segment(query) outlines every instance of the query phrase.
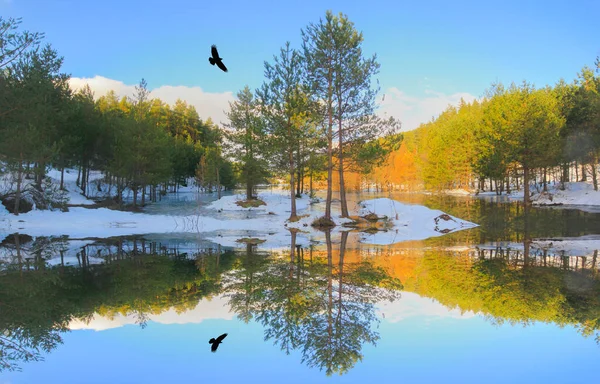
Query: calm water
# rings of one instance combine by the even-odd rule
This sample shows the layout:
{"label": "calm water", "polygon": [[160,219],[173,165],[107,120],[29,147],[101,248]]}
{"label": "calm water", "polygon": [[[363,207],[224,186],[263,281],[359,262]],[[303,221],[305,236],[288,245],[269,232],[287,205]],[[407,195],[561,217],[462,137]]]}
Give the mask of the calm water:
{"label": "calm water", "polygon": [[[289,247],[273,250],[251,243],[234,250],[192,234],[136,236],[98,240],[9,236],[0,245],[0,383],[141,383],[235,381],[302,383],[383,381],[475,383],[490,382],[547,382],[574,383],[597,382],[597,375],[593,369],[600,358],[600,286],[598,253],[600,214],[567,209],[533,209],[526,219],[519,204],[467,198],[414,195],[393,195],[401,201],[423,204],[482,225],[476,228],[431,239],[386,246],[373,246],[357,242],[357,233],[330,235],[324,244],[298,247],[291,232]],[[210,197],[198,202],[193,195],[166,200],[151,209],[155,213],[185,214],[190,209],[203,210]],[[215,354],[210,352],[209,339],[228,332]],[[539,239],[550,239],[564,247],[545,247]],[[352,197],[352,203],[375,195]]]}

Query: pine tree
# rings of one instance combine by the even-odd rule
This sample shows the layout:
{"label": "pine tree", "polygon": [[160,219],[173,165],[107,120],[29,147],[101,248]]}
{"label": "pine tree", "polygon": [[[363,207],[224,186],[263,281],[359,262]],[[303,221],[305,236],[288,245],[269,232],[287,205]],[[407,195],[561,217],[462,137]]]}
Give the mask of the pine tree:
{"label": "pine tree", "polygon": [[[323,105],[327,131],[326,135],[328,143],[328,180],[326,210],[326,217],[330,219],[331,189],[333,165],[333,139],[337,135],[337,166],[339,174],[339,185],[342,217],[348,217],[344,172],[347,167],[345,163],[348,156],[357,155],[363,150],[362,146],[378,137],[394,133],[399,126],[393,119],[384,122],[374,116],[375,99],[378,89],[372,89],[371,77],[377,74],[380,66],[376,60],[376,55],[364,59],[361,47],[363,40],[363,35],[355,29],[354,25],[342,12],[337,16],[327,10],[325,19],[316,24],[311,23],[302,33],[304,53],[308,76],[313,90]],[[361,160],[368,160],[370,158],[362,156]],[[385,150],[379,154],[384,155]],[[334,122],[336,127],[334,132]]]}
{"label": "pine tree", "polygon": [[297,51],[290,48],[290,43],[286,42],[285,47],[281,48],[279,55],[274,57],[273,64],[265,62],[265,82],[257,93],[263,114],[266,119],[267,125],[266,129],[269,134],[269,141],[271,145],[271,159],[281,169],[285,169],[289,177],[289,181],[291,205],[290,221],[297,220],[296,209],[295,180],[297,169],[300,165],[299,161],[299,149],[302,136],[302,130],[308,126],[304,123],[308,115],[308,98],[301,84],[303,74],[301,56]]}
{"label": "pine tree", "polygon": [[246,186],[246,199],[249,200],[255,199],[253,192],[256,185],[265,181],[268,174],[268,165],[266,160],[263,155],[265,139],[264,128],[264,124],[259,113],[257,101],[247,85],[237,95],[237,100],[229,103],[230,109],[226,114],[230,123],[224,126],[229,129],[224,132],[227,142],[226,147],[230,156],[241,163],[241,180]]}

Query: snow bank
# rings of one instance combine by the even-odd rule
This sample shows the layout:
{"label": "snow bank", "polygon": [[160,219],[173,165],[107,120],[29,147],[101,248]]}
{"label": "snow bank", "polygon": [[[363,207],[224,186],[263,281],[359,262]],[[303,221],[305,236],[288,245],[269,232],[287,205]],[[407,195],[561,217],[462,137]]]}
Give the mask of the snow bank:
{"label": "snow bank", "polygon": [[[251,207],[245,208],[237,205],[237,202],[245,200],[245,194],[238,194],[231,196],[224,196],[208,205],[207,208],[216,210],[231,211],[252,211],[271,212],[278,215],[289,215],[291,211],[291,197],[289,191],[278,189],[271,192],[262,192],[257,195],[258,199],[266,203],[266,205],[262,205],[258,207]],[[298,212],[307,208],[309,204],[309,200],[306,196],[302,198],[296,199],[296,208]]]}
{"label": "snow bank", "polygon": [[432,237],[440,236],[455,231],[477,227],[479,225],[445,214],[443,211],[430,209],[424,206],[406,204],[387,198],[380,198],[363,201],[358,215],[363,216],[374,212],[378,217],[387,216],[393,224],[392,228],[385,232],[379,231],[372,234],[362,233],[362,237],[361,241],[371,244],[391,244],[403,241],[412,240],[421,240]]}
{"label": "snow bank", "polygon": [[[17,232],[35,236],[106,237],[140,234],[173,233],[203,233],[217,243],[231,245],[244,246],[234,240],[246,237],[257,237],[265,241],[264,247],[289,247],[291,234],[288,229],[297,229],[297,243],[305,245],[312,241],[322,242],[325,234],[311,226],[312,222],[324,214],[324,201],[320,199],[310,199],[306,196],[296,199],[298,221],[289,223],[290,199],[289,191],[275,190],[259,193],[257,197],[265,202],[265,206],[246,208],[238,206],[235,202],[245,199],[243,195],[224,196],[206,207],[211,211],[210,217],[191,214],[187,216],[155,215],[118,211],[105,208],[91,209],[80,207],[71,207],[68,212],[34,210],[16,217],[0,207],[0,237]],[[364,201],[362,205],[366,208],[356,207],[349,215],[365,215],[365,209],[378,215],[390,217],[393,228],[385,232],[379,232],[373,235],[361,234],[363,242],[375,244],[389,244],[401,241],[422,239],[476,226],[476,225],[421,206],[403,204],[393,200],[385,198]],[[76,192],[76,173],[65,172],[65,184],[70,191],[71,204],[94,204]],[[222,211],[257,211],[255,218],[229,219],[219,216]],[[332,219],[336,224],[333,233],[351,229],[341,226],[353,220],[339,217],[334,208]],[[49,174],[53,178],[60,177],[60,171]],[[96,181],[102,176],[94,174]]]}
{"label": "snow bank", "polygon": [[571,182],[569,183],[565,183],[565,191],[561,190],[556,187],[549,188],[548,192],[532,195],[532,204],[537,205],[549,205],[553,204],[574,205],[600,205],[600,191],[595,191],[592,184],[584,182]]}

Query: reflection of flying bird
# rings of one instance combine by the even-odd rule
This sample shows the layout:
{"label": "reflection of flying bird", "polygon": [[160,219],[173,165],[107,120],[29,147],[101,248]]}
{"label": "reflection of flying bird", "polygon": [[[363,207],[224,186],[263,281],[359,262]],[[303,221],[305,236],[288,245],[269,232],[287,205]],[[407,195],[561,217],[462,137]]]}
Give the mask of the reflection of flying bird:
{"label": "reflection of flying bird", "polygon": [[219,56],[216,45],[212,45],[211,50],[212,57],[209,57],[209,61],[211,65],[215,65],[216,64],[219,68],[225,72],[227,72],[228,71],[224,64],[223,64],[222,60]]}
{"label": "reflection of flying bird", "polygon": [[228,334],[226,333],[225,333],[215,338],[217,339],[212,338],[208,341],[211,345],[211,352],[216,352],[217,349],[219,345]]}

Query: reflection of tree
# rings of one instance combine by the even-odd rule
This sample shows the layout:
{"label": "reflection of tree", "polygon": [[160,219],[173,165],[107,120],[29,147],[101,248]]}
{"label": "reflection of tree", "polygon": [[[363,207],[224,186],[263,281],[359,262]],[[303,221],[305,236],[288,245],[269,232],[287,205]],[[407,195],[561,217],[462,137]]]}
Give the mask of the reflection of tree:
{"label": "reflection of tree", "polygon": [[60,332],[65,331],[69,316],[65,312],[74,309],[66,306],[58,299],[56,290],[52,290],[52,286],[56,283],[55,276],[45,271],[41,273],[21,275],[18,271],[0,277],[0,296],[2,300],[0,304],[0,371],[20,369],[13,362],[20,361],[35,361],[42,360],[41,352],[48,352],[62,342]]}
{"label": "reflection of tree", "polygon": [[108,317],[119,315],[133,315],[142,327],[146,326],[150,316],[174,308],[178,313],[194,308],[202,298],[220,292],[220,283],[215,271],[231,269],[235,256],[231,251],[215,254],[208,252],[199,252],[189,257],[172,257],[140,252],[119,252],[118,257],[103,264],[87,264],[85,251],[79,255],[83,267],[61,266],[51,267],[41,263],[38,268],[32,269],[15,259],[15,264],[6,267],[0,277],[0,371],[19,369],[18,365],[23,362],[41,360],[43,354],[49,352],[62,342],[61,333],[68,331],[68,324],[75,319],[89,321],[95,312]]}
{"label": "reflection of tree", "polygon": [[[563,266],[547,265],[544,259],[538,262],[531,254],[530,218],[527,214],[523,218],[523,231],[522,236],[523,250],[499,250],[491,251],[481,250],[478,257],[460,256],[440,250],[426,250],[420,259],[413,278],[406,281],[407,289],[421,295],[434,298],[449,308],[458,308],[462,311],[470,311],[479,312],[495,324],[509,323],[527,325],[537,321],[561,325],[572,324],[579,328],[581,333],[586,336],[596,335],[596,339],[600,341],[600,283],[597,272],[590,269],[571,270],[568,266],[568,257],[563,258],[567,264]],[[590,264],[595,267],[595,261]]]}
{"label": "reflection of tree", "polygon": [[223,277],[224,290],[231,306],[236,308],[238,315],[243,321],[247,323],[253,318],[254,314],[257,310],[256,307],[263,299],[263,294],[258,283],[260,281],[259,277],[264,277],[268,261],[266,252],[257,252],[256,245],[249,241],[247,241],[244,255],[237,261],[233,267],[233,271]]}
{"label": "reflection of tree", "polygon": [[[334,253],[330,232],[326,233],[326,258],[312,258],[314,248],[309,249],[311,257],[306,261],[304,249],[295,246],[296,232],[292,230],[289,260],[272,258],[270,263],[262,265],[261,273],[253,272],[252,288],[248,286],[249,281],[243,274],[232,280],[239,283],[225,286],[226,291],[234,291],[230,296],[231,308],[247,320],[249,311],[265,328],[265,340],[271,340],[288,354],[293,350],[300,349],[302,354],[302,362],[325,371],[328,376],[334,373],[343,374],[353,367],[356,362],[362,359],[361,349],[364,343],[374,344],[379,337],[372,326],[376,320],[374,303],[384,300],[395,300],[402,286],[398,280],[390,277],[383,268],[373,266],[369,261],[347,263],[344,259],[348,233],[342,231],[338,263],[334,263]],[[251,298],[242,298],[245,293],[251,294]],[[243,290],[239,289],[241,283]]]}

